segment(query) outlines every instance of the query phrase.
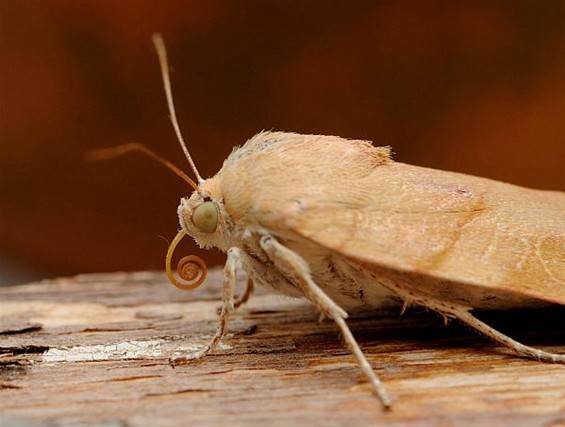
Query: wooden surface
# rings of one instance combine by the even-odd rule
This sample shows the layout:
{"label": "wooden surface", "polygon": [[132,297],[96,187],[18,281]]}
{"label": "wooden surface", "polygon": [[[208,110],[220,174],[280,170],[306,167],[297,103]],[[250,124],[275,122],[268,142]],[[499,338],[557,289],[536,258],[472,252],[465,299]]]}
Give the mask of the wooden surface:
{"label": "wooden surface", "polygon": [[[181,292],[168,284],[163,273],[88,275],[1,289],[0,360],[0,425],[5,426],[68,426],[73,425],[132,426],[306,425],[310,426],[429,425],[450,426],[469,425],[556,426],[565,424],[565,367],[520,359],[456,324],[444,327],[440,317],[415,308],[399,319],[398,312],[381,312],[376,317],[352,319],[350,324],[369,360],[395,399],[393,410],[385,413],[360,374],[353,357],[343,349],[334,325],[328,321],[318,325],[316,312],[306,303],[259,292],[233,316],[228,336],[219,352],[191,365],[172,368],[167,359],[179,351],[195,351],[208,340],[216,328],[219,291],[217,271],[198,291]],[[491,323],[525,343],[558,352],[565,352],[563,309],[485,315]]]}

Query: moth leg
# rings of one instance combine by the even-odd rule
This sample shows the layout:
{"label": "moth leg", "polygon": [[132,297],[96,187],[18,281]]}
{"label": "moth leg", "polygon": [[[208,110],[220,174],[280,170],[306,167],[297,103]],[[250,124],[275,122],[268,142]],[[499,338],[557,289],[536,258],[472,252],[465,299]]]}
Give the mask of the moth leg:
{"label": "moth leg", "polygon": [[305,261],[296,253],[282,245],[272,237],[267,235],[261,235],[259,244],[273,263],[281,272],[292,280],[303,292],[305,296],[317,306],[324,315],[333,319],[339,327],[348,348],[355,356],[363,373],[370,382],[375,392],[385,407],[390,408],[392,403],[391,399],[379,378],[377,377],[346,323],[347,313],[325,294],[319,286],[312,279],[309,267]]}
{"label": "moth leg", "polygon": [[478,332],[490,338],[494,341],[511,350],[520,356],[524,357],[552,363],[565,363],[565,355],[552,353],[530,347],[519,342],[496,330],[473,315],[468,308],[447,303],[429,298],[429,297],[418,295],[413,292],[408,292],[397,286],[391,283],[388,283],[391,289],[406,301],[426,307],[439,313],[443,316],[446,323],[449,318],[456,318]]}
{"label": "moth leg", "polygon": [[[419,293],[414,291],[409,291],[390,280],[381,277],[380,283],[396,294],[405,301],[405,305],[411,305],[415,304],[423,306],[435,311],[442,315],[446,321],[451,318],[456,318],[478,332],[490,338],[494,341],[511,350],[520,356],[550,363],[565,363],[565,355],[552,353],[530,347],[519,342],[498,331],[477,318],[470,312],[470,308],[441,301]],[[359,267],[361,271],[365,271],[370,274],[364,267]]]}
{"label": "moth leg", "polygon": [[247,282],[247,286],[245,291],[243,295],[237,300],[236,300],[234,304],[234,308],[237,309],[248,301],[253,292],[255,288],[255,286],[254,281],[250,278],[248,278]]}
{"label": "moth leg", "polygon": [[223,270],[222,304],[219,323],[215,334],[211,341],[203,348],[197,352],[188,356],[183,356],[175,358],[170,361],[173,366],[178,365],[186,364],[194,360],[199,359],[209,353],[214,351],[217,346],[226,333],[230,314],[234,309],[234,291],[236,280],[236,268],[240,265],[241,251],[238,247],[231,247],[227,254],[227,260]]}
{"label": "moth leg", "polygon": [[462,322],[507,348],[510,349],[520,356],[551,363],[565,363],[565,355],[552,353],[537,349],[520,343],[498,331],[480,320],[467,310],[462,309],[451,313]]}

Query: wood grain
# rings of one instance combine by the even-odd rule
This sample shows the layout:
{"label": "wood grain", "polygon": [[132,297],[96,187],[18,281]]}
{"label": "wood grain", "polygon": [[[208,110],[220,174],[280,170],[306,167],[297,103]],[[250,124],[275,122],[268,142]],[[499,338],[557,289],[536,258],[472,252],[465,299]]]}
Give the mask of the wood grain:
{"label": "wood grain", "polygon": [[[398,312],[383,312],[374,317],[351,319],[350,324],[368,358],[396,400],[391,412],[384,412],[361,375],[352,356],[343,348],[332,322],[317,323],[317,313],[306,303],[259,292],[231,318],[230,334],[219,352],[191,365],[172,368],[167,359],[180,351],[196,351],[215,331],[219,301],[219,271],[213,271],[206,285],[194,292],[180,292],[168,284],[162,272],[100,274],[45,281],[0,290],[0,424],[4,426],[65,426],[76,425],[129,426],[244,426],[278,426],[471,425],[556,426],[565,424],[565,368],[517,358],[456,324],[444,327],[439,317],[414,308],[399,320]],[[492,314],[484,312],[481,317],[525,343],[556,352],[565,352],[565,325],[562,307],[553,309]]]}

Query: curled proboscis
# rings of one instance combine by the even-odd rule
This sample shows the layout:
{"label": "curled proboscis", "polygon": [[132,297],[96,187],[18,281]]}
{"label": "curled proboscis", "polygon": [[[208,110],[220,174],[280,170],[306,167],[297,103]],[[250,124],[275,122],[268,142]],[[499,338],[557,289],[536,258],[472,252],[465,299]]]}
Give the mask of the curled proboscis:
{"label": "curled proboscis", "polygon": [[166,273],[171,283],[176,287],[183,290],[191,290],[196,288],[202,284],[206,278],[207,270],[205,262],[197,256],[191,255],[183,257],[177,264],[177,274],[184,282],[179,281],[172,272],[171,264],[174,251],[179,242],[187,234],[181,230],[170,245],[166,257]]}

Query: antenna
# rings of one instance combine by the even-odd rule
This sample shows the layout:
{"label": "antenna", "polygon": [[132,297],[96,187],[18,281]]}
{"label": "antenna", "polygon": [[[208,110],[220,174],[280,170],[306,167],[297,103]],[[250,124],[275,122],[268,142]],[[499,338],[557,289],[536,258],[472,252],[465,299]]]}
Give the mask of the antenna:
{"label": "antenna", "polygon": [[146,147],[137,143],[129,143],[108,148],[89,151],[86,155],[87,160],[94,161],[106,160],[121,156],[131,152],[139,152],[147,156],[160,163],[176,174],[191,186],[195,191],[199,191],[198,185],[179,168],[167,160],[163,158]]}
{"label": "antenna", "polygon": [[154,33],[152,36],[152,40],[155,46],[159,59],[165,93],[170,114],[170,119],[182,149],[197,179],[199,187],[201,187],[205,180],[200,175],[194,163],[185,143],[180,130],[177,119],[172,94],[167,55],[166,48],[162,37],[160,33]]}

